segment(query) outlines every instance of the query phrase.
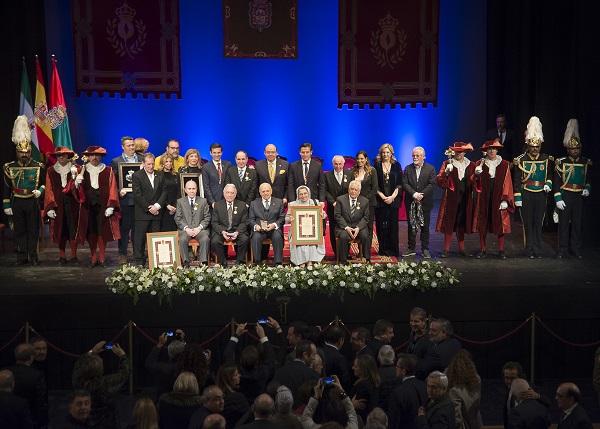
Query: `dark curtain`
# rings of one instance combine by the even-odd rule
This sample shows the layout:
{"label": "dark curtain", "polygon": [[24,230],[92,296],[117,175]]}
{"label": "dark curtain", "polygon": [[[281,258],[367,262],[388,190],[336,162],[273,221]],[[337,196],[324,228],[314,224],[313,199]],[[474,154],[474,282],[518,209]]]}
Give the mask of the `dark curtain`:
{"label": "dark curtain", "polygon": [[[507,114],[508,128],[514,129],[517,140],[522,138],[529,116],[537,115],[542,121],[545,140],[543,151],[556,157],[565,156],[566,152],[561,143],[568,118],[578,118],[584,156],[600,163],[600,128],[598,119],[600,115],[600,52],[597,46],[600,34],[594,2],[576,1],[549,2],[542,0],[521,1],[517,0],[487,0],[487,114],[488,128],[493,128],[496,113],[503,112]],[[599,243],[600,230],[587,219],[585,224],[587,244]],[[593,189],[585,211],[589,214],[592,208],[598,208],[600,199]],[[592,170],[592,185],[598,185],[599,169],[596,165]]]}

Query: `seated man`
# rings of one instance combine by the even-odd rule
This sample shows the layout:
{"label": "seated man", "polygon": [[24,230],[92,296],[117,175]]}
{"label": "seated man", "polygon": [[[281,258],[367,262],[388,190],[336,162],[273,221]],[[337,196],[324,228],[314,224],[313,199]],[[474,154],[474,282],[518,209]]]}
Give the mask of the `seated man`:
{"label": "seated man", "polygon": [[187,196],[178,199],[175,216],[174,220],[179,230],[179,244],[184,266],[188,267],[190,263],[188,244],[190,239],[195,238],[199,243],[198,260],[202,263],[207,263],[210,239],[207,229],[210,223],[211,218],[207,200],[204,198],[197,196],[197,183],[190,179],[185,185],[185,192]]}
{"label": "seated man", "polygon": [[283,249],[284,245],[283,232],[283,227],[285,218],[282,200],[272,196],[272,187],[267,183],[262,183],[259,188],[260,197],[251,202],[249,213],[249,221],[252,232],[251,244],[255,262],[259,263],[262,259],[262,243],[263,239],[270,238],[272,242],[274,254],[274,261],[276,265],[281,265],[283,258]]}
{"label": "seated man", "polygon": [[335,232],[338,239],[338,245],[337,254],[339,257],[339,263],[346,264],[349,251],[349,243],[356,238],[359,240],[364,258],[370,263],[370,247],[371,237],[369,237],[368,223],[370,218],[369,211],[369,199],[360,195],[361,187],[361,181],[354,180],[349,183],[348,194],[337,197],[334,213],[336,228]]}
{"label": "seated man", "polygon": [[248,235],[247,231],[248,227],[248,214],[247,207],[244,201],[236,200],[237,192],[235,185],[230,183],[224,186],[223,194],[224,199],[216,202],[213,210],[211,223],[212,229],[211,245],[213,250],[216,254],[218,263],[225,266],[227,257],[227,248],[224,244],[225,241],[232,241],[235,243],[237,260],[237,264],[243,264],[247,250],[248,242]]}

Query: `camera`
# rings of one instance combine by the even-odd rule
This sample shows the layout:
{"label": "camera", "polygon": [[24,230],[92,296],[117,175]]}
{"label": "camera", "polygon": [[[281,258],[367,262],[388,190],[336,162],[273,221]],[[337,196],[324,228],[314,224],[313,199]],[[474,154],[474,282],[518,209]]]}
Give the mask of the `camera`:
{"label": "camera", "polygon": [[168,337],[172,337],[174,334],[174,332],[170,330],[166,332],[166,336]]}
{"label": "camera", "polygon": [[324,377],[322,380],[323,384],[328,385],[329,385],[335,382],[335,379],[332,377]]}
{"label": "camera", "polygon": [[113,344],[111,342],[107,342],[109,343],[106,343],[104,347],[106,351],[107,350],[111,350],[113,348]]}
{"label": "camera", "polygon": [[264,325],[268,324],[268,318],[264,317],[258,319],[257,324]]}

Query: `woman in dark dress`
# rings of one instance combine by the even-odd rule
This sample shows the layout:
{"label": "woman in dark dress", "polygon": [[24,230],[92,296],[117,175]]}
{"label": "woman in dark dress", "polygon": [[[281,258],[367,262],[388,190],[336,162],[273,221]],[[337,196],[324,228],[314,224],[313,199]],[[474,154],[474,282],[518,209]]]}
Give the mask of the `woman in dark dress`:
{"label": "woman in dark dress", "polygon": [[164,176],[164,180],[167,196],[166,205],[161,215],[161,222],[160,231],[177,231],[177,227],[174,218],[176,207],[176,202],[179,195],[179,177],[173,170],[174,162],[172,156],[167,153],[160,158],[160,170]]}
{"label": "woman in dark dress", "polygon": [[353,364],[352,368],[354,375],[357,379],[353,386],[350,394],[349,394],[357,414],[362,417],[364,423],[368,415],[377,405],[378,401],[378,390],[380,383],[380,379],[377,367],[374,358],[369,354],[364,354],[356,357]]}
{"label": "woman in dark dress", "polygon": [[172,392],[166,393],[161,396],[158,403],[159,425],[161,429],[179,429],[188,427],[191,417],[202,405],[199,386],[196,376],[190,372],[182,372],[177,378],[174,384]]}
{"label": "woman in dark dress", "polygon": [[351,171],[351,176],[352,178],[361,182],[361,190],[360,195],[369,199],[369,218],[368,227],[370,240],[372,241],[373,237],[373,223],[375,215],[375,209],[377,202],[378,179],[375,169],[370,165],[367,153],[363,149],[355,155],[355,163]]}
{"label": "woman in dark dress", "polygon": [[375,211],[377,234],[379,241],[379,255],[399,257],[398,216],[398,212],[402,199],[403,174],[400,163],[395,159],[393,147],[389,143],[385,143],[379,149],[378,159],[375,164],[378,179],[377,204]]}
{"label": "woman in dark dress", "polygon": [[179,169],[179,173],[196,173],[201,174],[202,164],[200,154],[197,149],[192,148],[187,150],[184,156],[185,165]]}
{"label": "woman in dark dress", "polygon": [[247,412],[250,407],[245,395],[239,392],[241,376],[237,366],[232,364],[225,364],[219,368],[217,375],[217,384],[223,392],[224,396],[224,407],[222,414],[225,418],[227,423],[226,425],[227,429],[233,428],[243,415]]}

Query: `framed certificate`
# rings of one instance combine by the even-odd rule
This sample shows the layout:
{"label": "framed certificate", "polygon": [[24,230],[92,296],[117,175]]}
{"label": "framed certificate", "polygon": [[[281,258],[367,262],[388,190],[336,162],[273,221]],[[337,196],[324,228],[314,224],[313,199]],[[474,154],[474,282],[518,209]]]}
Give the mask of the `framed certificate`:
{"label": "framed certificate", "polygon": [[170,232],[164,232],[146,233],[148,261],[149,267],[151,269],[159,267],[178,267],[180,264],[180,259],[178,237],[178,231],[174,231]]}
{"label": "framed certificate", "polygon": [[118,166],[119,190],[123,189],[128,192],[132,192],[132,177],[133,173],[139,170],[142,164],[141,162],[135,162],[131,163],[119,163]]}
{"label": "framed certificate", "polygon": [[322,210],[320,206],[293,206],[288,206],[291,219],[291,236],[294,245],[323,245],[323,233]]}
{"label": "framed certificate", "polygon": [[204,194],[202,177],[200,173],[180,173],[180,184],[181,188],[180,191],[182,197],[186,196],[185,189],[185,183],[191,180],[196,182],[198,190],[196,196],[204,198]]}

